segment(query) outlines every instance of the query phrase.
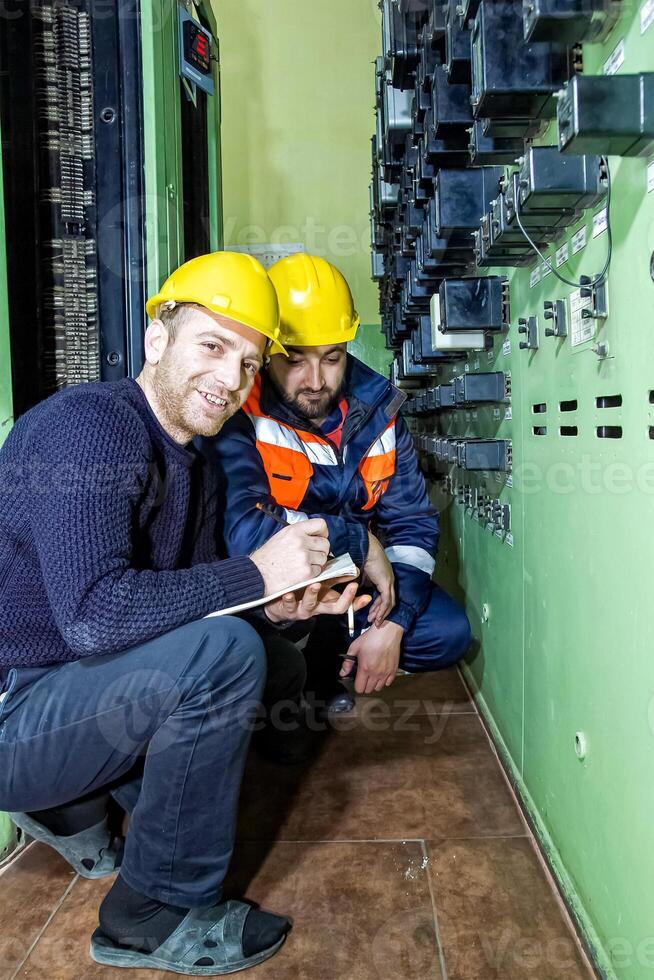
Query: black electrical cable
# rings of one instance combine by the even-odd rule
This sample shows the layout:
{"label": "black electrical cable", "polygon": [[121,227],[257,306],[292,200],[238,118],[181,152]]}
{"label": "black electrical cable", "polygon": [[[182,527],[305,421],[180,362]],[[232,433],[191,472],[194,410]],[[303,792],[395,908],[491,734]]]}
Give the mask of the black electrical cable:
{"label": "black electrical cable", "polygon": [[520,218],[519,173],[515,172],[512,176],[513,181],[515,214],[517,223],[523,235],[531,247],[541,259],[546,267],[562,282],[574,288],[595,287],[605,282],[611,264],[613,247],[610,210],[611,206],[611,176],[608,158],[602,155],[601,159],[607,173],[607,201],[606,205],[607,221],[607,257],[603,270],[596,278],[589,282],[576,282],[568,279],[560,274],[553,268],[550,259],[546,258],[524,228]]}

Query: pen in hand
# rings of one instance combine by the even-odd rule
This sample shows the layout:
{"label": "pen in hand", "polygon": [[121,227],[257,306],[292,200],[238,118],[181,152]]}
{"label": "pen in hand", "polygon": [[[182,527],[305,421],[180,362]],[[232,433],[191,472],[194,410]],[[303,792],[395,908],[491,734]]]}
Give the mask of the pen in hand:
{"label": "pen in hand", "polygon": [[[281,517],[271,508],[260,502],[256,502],[255,508],[274,520],[283,527],[287,527],[291,526],[288,521],[287,521]],[[335,558],[334,554],[330,551],[328,555],[329,560]]]}

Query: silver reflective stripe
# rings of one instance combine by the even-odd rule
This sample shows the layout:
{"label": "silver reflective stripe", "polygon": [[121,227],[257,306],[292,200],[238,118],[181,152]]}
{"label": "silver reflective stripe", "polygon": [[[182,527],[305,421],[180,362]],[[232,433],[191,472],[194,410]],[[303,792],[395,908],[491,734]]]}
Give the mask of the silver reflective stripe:
{"label": "silver reflective stripe", "polygon": [[396,438],[395,425],[394,423],[385,430],[372,446],[366,455],[370,457],[380,456],[388,454],[396,449]]}
{"label": "silver reflective stripe", "polygon": [[285,508],[285,513],[288,524],[293,524],[308,520],[308,515],[298,511],[292,510]]}
{"label": "silver reflective stripe", "polygon": [[409,565],[418,568],[430,576],[433,574],[435,567],[435,559],[424,549],[412,546],[393,546],[385,549],[385,553],[391,563],[399,563]]}
{"label": "silver reflective stripe", "polygon": [[0,693],[0,703],[2,703],[5,699],[7,696],[9,692],[8,691],[4,691],[6,692]]}
{"label": "silver reflective stripe", "polygon": [[257,441],[295,452],[302,453],[314,464],[321,465],[338,466],[338,461],[334,450],[330,445],[315,441],[308,441],[301,440],[294,430],[271,419],[250,415],[249,417],[255,429]]}

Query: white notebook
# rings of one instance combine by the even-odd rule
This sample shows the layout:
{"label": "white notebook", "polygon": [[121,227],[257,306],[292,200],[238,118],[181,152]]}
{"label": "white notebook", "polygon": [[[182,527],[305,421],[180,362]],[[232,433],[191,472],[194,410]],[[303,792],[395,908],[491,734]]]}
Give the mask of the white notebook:
{"label": "white notebook", "polygon": [[259,599],[231,607],[219,610],[210,614],[206,618],[228,615],[233,615],[268,603],[288,593],[303,589],[312,584],[329,581],[344,576],[358,577],[358,569],[347,552],[346,554],[329,561],[321,573],[317,576],[298,583],[281,590],[265,596]]}

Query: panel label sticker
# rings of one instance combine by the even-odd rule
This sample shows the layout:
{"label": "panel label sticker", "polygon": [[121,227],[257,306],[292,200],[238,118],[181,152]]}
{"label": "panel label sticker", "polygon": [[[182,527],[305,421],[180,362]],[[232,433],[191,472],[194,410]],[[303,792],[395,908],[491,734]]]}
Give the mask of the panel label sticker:
{"label": "panel label sticker", "polygon": [[614,75],[624,63],[625,59],[625,44],[624,39],[621,39],[603,66],[603,71],[604,75]]}
{"label": "panel label sticker", "polygon": [[511,354],[511,343],[510,338],[503,343],[502,351],[504,356],[507,356]]}
{"label": "panel label sticker", "polygon": [[647,192],[650,193],[654,191],[654,160],[648,165],[647,172]]}
{"label": "panel label sticker", "polygon": [[506,536],[505,541],[508,546],[512,548],[514,547],[514,541],[513,534],[510,532],[506,534]]}
{"label": "panel label sticker", "polygon": [[582,226],[573,236],[571,240],[572,250],[572,255],[576,254],[586,246],[586,228]]}
{"label": "panel label sticker", "polygon": [[646,0],[641,9],[640,14],[640,28],[641,34],[644,34],[654,21],[654,0]]}
{"label": "panel label sticker", "polygon": [[480,364],[480,363],[479,359],[476,359],[474,363],[474,367],[475,371],[479,370]]}
{"label": "panel label sticker", "polygon": [[582,298],[580,289],[570,294],[571,324],[571,344],[573,348],[594,338],[596,331],[596,321],[592,318],[585,319],[582,315],[583,309],[591,309],[592,297]]}
{"label": "panel label sticker", "polygon": [[506,408],[505,415],[504,417],[506,421],[512,420],[512,407],[510,406]]}
{"label": "panel label sticker", "polygon": [[513,487],[513,477],[510,473],[507,477],[506,481],[506,485],[509,489]]}
{"label": "panel label sticker", "polygon": [[494,356],[494,350],[489,350],[487,353],[487,359],[490,363],[493,360]]}
{"label": "panel label sticker", "polygon": [[556,252],[556,267],[559,268],[567,262],[569,257],[569,247],[566,241]]}
{"label": "panel label sticker", "polygon": [[551,257],[548,257],[548,262],[543,262],[541,271],[542,279],[552,274],[552,266]]}
{"label": "panel label sticker", "polygon": [[501,540],[503,539],[504,533],[502,529],[501,528],[495,530],[495,536]]}
{"label": "panel label sticker", "polygon": [[541,269],[539,264],[532,272],[530,276],[530,288],[532,288],[540,282],[541,276]]}
{"label": "panel label sticker", "polygon": [[493,411],[493,418],[495,419],[499,419],[500,417],[500,409],[496,407]]}
{"label": "panel label sticker", "polygon": [[593,239],[597,238],[601,234],[606,231],[608,219],[607,214],[607,209],[604,208],[593,216],[593,230],[592,235]]}

